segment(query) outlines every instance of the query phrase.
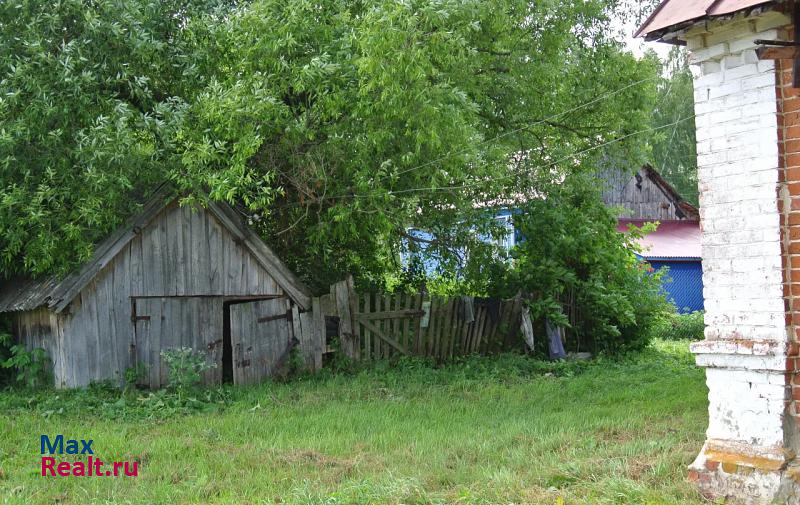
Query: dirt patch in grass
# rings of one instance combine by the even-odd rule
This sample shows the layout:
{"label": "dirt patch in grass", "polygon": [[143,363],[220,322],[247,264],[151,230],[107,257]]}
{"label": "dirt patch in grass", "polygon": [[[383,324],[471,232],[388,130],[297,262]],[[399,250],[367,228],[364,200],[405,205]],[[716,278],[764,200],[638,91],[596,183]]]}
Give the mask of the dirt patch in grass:
{"label": "dirt patch in grass", "polygon": [[646,457],[636,457],[638,458],[633,458],[628,462],[626,470],[626,476],[635,481],[641,481],[653,467],[652,461]]}
{"label": "dirt patch in grass", "polygon": [[605,427],[596,432],[597,439],[600,441],[611,444],[624,444],[636,439],[634,435],[631,431],[614,427]]}
{"label": "dirt patch in grass", "polygon": [[369,454],[358,454],[352,457],[339,457],[308,449],[290,451],[277,457],[277,462],[292,466],[299,465],[311,467],[317,471],[323,482],[336,483],[355,474],[359,467],[366,465],[373,471],[384,467],[383,462],[379,459]]}

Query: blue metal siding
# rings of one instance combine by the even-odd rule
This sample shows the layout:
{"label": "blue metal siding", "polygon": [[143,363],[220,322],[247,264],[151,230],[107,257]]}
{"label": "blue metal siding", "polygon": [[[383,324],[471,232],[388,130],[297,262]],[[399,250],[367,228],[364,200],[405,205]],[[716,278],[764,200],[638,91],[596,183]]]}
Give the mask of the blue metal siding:
{"label": "blue metal siding", "polygon": [[686,261],[678,261],[665,259],[661,260],[648,259],[648,261],[654,270],[668,269],[663,281],[663,286],[669,299],[673,301],[681,313],[691,312],[704,309],[703,294],[702,265],[700,260]]}

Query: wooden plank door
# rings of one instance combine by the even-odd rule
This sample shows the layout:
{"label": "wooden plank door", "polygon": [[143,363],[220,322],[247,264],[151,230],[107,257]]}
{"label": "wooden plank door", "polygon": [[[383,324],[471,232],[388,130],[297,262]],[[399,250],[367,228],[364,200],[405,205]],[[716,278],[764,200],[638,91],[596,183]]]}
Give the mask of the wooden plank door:
{"label": "wooden plank door", "polygon": [[283,298],[231,304],[230,309],[230,330],[232,350],[234,384],[256,384],[279,372],[282,367],[288,364],[292,338],[290,306],[287,299]]}
{"label": "wooden plank door", "polygon": [[161,356],[161,351],[183,347],[188,347],[206,355],[208,361],[217,364],[216,368],[207,371],[202,378],[205,384],[221,384],[223,340],[223,299],[219,297],[154,297],[133,299],[135,331],[134,335],[135,363],[147,365],[148,372],[143,384],[153,388],[168,386],[168,369]]}

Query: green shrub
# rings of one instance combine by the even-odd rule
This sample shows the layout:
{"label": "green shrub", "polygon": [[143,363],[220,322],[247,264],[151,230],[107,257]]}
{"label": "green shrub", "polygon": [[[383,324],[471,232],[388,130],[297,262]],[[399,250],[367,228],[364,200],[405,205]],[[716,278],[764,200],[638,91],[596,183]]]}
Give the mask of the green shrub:
{"label": "green shrub", "polygon": [[162,351],[161,355],[168,367],[168,375],[169,387],[181,392],[198,384],[201,380],[204,372],[211,369],[216,368],[216,363],[209,363],[204,354],[187,347],[171,349]]}
{"label": "green shrub", "polygon": [[702,340],[704,337],[704,312],[702,311],[681,314],[676,312],[664,314],[653,327],[652,332],[652,337],[667,340],[682,340],[686,339],[695,340]]}
{"label": "green shrub", "polygon": [[134,366],[126,368],[124,375],[125,385],[125,392],[135,389],[137,383],[146,377],[149,369],[147,365],[142,363],[138,363]]}
{"label": "green shrub", "polygon": [[0,330],[0,368],[7,372],[4,378],[7,382],[10,379],[31,388],[44,386],[50,383],[50,361],[45,350],[41,348],[36,348],[29,350],[22,344],[14,344],[12,337],[7,331]]}
{"label": "green shrub", "polygon": [[[515,225],[524,238],[512,251],[513,263],[504,274],[496,276],[489,291],[507,296],[520,292],[529,296],[528,304],[540,334],[544,334],[544,320],[548,320],[567,329],[565,346],[568,351],[586,351],[615,354],[641,349],[647,345],[652,334],[652,328],[670,309],[660,282],[660,274],[650,274],[646,265],[637,258],[637,239],[652,228],[634,229],[624,234],[617,231],[617,215],[603,203],[595,179],[585,174],[574,174],[553,185],[545,198],[533,198],[521,205],[519,214],[514,216]],[[538,352],[547,353],[545,338],[540,338]]]}
{"label": "green shrub", "polygon": [[2,364],[12,357],[11,347],[14,343],[13,338],[10,332],[10,326],[5,318],[0,316],[0,385],[9,384],[14,380],[13,370],[2,366]]}

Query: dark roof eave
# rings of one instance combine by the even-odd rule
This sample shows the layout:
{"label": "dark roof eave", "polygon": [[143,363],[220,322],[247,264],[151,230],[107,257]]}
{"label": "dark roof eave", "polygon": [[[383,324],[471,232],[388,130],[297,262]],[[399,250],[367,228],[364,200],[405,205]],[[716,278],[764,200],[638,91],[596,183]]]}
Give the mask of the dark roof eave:
{"label": "dark roof eave", "polygon": [[[712,20],[722,20],[729,19],[743,12],[749,15],[755,12],[762,12],[770,9],[777,4],[781,3],[785,0],[773,0],[759,1],[736,10],[728,11],[721,9],[726,0],[715,0],[706,10],[707,14],[689,19],[679,21],[667,26],[657,28],[651,31],[646,31],[649,24],[656,18],[658,14],[671,0],[664,0],[639,28],[634,32],[634,38],[642,37],[649,42],[661,42],[684,46],[686,42],[675,37],[664,39],[665,35],[672,33],[676,34],[698,24]],[[708,14],[713,10],[722,12],[716,14]]]}

